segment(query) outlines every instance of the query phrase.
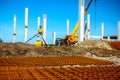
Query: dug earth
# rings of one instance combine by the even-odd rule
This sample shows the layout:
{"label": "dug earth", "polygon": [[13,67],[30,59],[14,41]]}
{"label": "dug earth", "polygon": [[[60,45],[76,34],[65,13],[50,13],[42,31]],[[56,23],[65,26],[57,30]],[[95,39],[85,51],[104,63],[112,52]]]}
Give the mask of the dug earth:
{"label": "dug earth", "polygon": [[15,57],[22,56],[29,57],[44,56],[42,57],[47,56],[83,56],[87,57],[98,58],[110,60],[115,61],[119,63],[120,59],[120,53],[119,46],[114,46],[116,45],[120,45],[117,43],[120,43],[120,42],[111,42],[99,40],[95,40],[91,41],[85,41],[79,44],[72,46],[52,46],[44,47],[46,46],[37,47],[33,45],[29,44],[15,43],[0,43],[0,57]]}

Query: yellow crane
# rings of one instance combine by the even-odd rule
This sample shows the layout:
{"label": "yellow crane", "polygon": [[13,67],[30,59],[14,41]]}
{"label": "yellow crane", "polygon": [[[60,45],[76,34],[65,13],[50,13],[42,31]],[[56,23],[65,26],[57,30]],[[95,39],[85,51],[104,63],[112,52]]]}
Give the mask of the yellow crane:
{"label": "yellow crane", "polygon": [[[64,38],[57,38],[56,41],[56,45],[69,45],[74,44],[78,42],[78,37],[77,33],[78,27],[78,22],[77,22],[71,34],[70,35],[66,35],[66,37]],[[92,1],[93,0],[89,0],[89,1],[84,11],[84,13],[85,15],[87,11]]]}

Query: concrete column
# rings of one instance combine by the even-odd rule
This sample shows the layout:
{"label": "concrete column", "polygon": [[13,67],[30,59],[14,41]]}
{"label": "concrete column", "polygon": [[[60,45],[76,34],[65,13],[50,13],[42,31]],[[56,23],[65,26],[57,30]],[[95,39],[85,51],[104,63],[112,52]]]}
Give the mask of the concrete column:
{"label": "concrete column", "polygon": [[108,36],[108,41],[110,41],[110,36]]}
{"label": "concrete column", "polygon": [[120,41],[120,20],[118,23],[118,41]]}
{"label": "concrete column", "polygon": [[[38,34],[38,30],[40,27],[40,17],[38,17],[37,20],[37,32]],[[41,40],[39,38],[39,33],[37,36],[37,40]]]}
{"label": "concrete column", "polygon": [[66,24],[66,35],[70,34],[69,33],[69,19],[67,19]]}
{"label": "concrete column", "polygon": [[104,34],[104,23],[102,21],[101,26],[101,40],[103,40]]}
{"label": "concrete column", "polygon": [[87,39],[91,38],[90,37],[90,14],[88,14],[87,17]]}
{"label": "concrete column", "polygon": [[79,6],[78,10],[79,8],[78,13],[78,43],[83,42],[84,38],[84,0],[79,0]]}
{"label": "concrete column", "polygon": [[46,20],[47,16],[46,14],[43,14],[43,37],[46,42],[46,24],[47,18]]}
{"label": "concrete column", "polygon": [[52,33],[53,39],[53,44],[55,45],[56,36],[56,32],[54,32]]}
{"label": "concrete column", "polygon": [[14,15],[14,19],[13,26],[13,43],[17,42],[16,41],[16,15]]}
{"label": "concrete column", "polygon": [[25,8],[25,24],[24,37],[24,42],[28,41],[27,40],[28,27],[28,8]]}

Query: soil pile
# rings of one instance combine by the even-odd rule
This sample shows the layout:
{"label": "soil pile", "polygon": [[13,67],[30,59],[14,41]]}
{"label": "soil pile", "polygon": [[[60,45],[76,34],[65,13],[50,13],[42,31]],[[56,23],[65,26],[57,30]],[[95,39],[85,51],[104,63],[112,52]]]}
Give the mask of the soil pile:
{"label": "soil pile", "polygon": [[29,44],[24,44],[18,43],[12,44],[14,43],[0,43],[0,57],[7,57],[22,56],[30,57],[31,55],[31,57],[36,56],[86,56],[91,57],[95,56],[100,57],[110,57],[115,56],[120,58],[120,50],[114,49],[111,47],[107,41],[103,41],[97,40],[99,41],[85,41],[78,45],[74,46],[50,46],[46,47],[42,46],[43,47],[37,47],[33,45]]}
{"label": "soil pile", "polygon": [[112,50],[112,48],[109,44],[110,42],[109,41],[97,40],[93,40],[89,41],[91,40],[87,40],[79,44],[79,46],[86,47],[93,47],[102,48],[110,50]]}

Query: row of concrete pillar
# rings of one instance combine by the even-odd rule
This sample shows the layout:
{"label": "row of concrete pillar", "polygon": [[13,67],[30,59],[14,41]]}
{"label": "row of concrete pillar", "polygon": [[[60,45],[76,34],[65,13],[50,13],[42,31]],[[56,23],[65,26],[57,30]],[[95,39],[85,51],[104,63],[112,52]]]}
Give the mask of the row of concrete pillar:
{"label": "row of concrete pillar", "polygon": [[[87,20],[87,25],[86,30],[85,30],[84,25],[84,0],[79,0],[79,4],[78,17],[78,27],[79,25],[78,30],[78,43],[82,42],[84,39],[84,38],[89,39],[91,37],[99,37],[97,36],[90,36],[90,15],[88,15]],[[27,31],[28,27],[28,8],[25,8],[25,23],[24,38],[24,42],[28,41],[27,40],[27,36],[28,30]],[[43,15],[43,37],[46,41],[46,22],[47,18],[46,20],[46,15]],[[14,16],[14,26],[13,41],[14,44],[16,37],[16,25],[15,27],[16,23],[16,16]],[[120,40],[120,20],[118,23],[118,33],[117,38],[119,42]],[[67,28],[66,26],[67,30],[66,28],[66,34],[69,34],[69,20],[68,19],[66,24]],[[102,25],[102,32],[101,30],[102,33],[100,38],[103,40],[104,32],[104,23],[100,24]],[[53,44],[55,44],[56,33],[54,31],[53,36]],[[40,25],[40,17],[38,17],[38,29]],[[39,35],[37,38],[38,40]],[[84,30],[85,32],[85,33],[84,35]]]}
{"label": "row of concrete pillar", "polygon": [[[91,38],[98,38],[102,40],[106,40],[103,38],[105,37],[104,34],[104,23],[102,21],[101,26],[101,36],[94,36],[90,35],[90,14],[87,15],[87,20],[85,24],[87,24],[83,26],[84,30],[83,34],[83,38],[86,40],[89,40]],[[117,28],[118,26],[117,31],[118,29],[117,33],[119,33],[115,36],[117,41],[120,41],[120,21],[118,21],[118,25]],[[68,33],[69,29],[69,20],[67,20],[66,25],[67,23],[66,27],[67,31],[66,29],[66,35],[70,33]],[[109,36],[107,36],[107,39],[110,40],[112,38]],[[80,37],[81,37],[80,34],[81,33],[78,33]],[[85,35],[84,33],[85,31]],[[114,37],[113,35],[112,37]],[[86,27],[86,28],[85,29],[85,27]]]}
{"label": "row of concrete pillar", "polygon": [[[79,4],[78,13],[78,43],[83,42],[84,38],[84,37],[88,39],[91,37],[101,38],[103,41],[104,33],[104,23],[100,24],[102,25],[102,30],[101,33],[102,31],[101,37],[97,36],[91,36],[89,35],[90,29],[89,30],[90,26],[90,19],[88,14],[87,21],[87,29],[85,30],[84,25],[84,4],[85,0],[79,0],[78,4],[79,2],[78,6]],[[118,23],[118,29],[117,40],[120,41],[120,20]],[[84,30],[85,32],[85,33],[84,35]]]}
{"label": "row of concrete pillar", "polygon": [[[28,40],[27,37],[28,37],[28,8],[25,8],[25,23],[24,24],[25,27],[24,27],[24,42],[26,42]],[[43,37],[45,40],[46,41],[46,21],[47,21],[47,18],[46,17],[47,17],[46,14],[43,14]],[[16,42],[16,15],[14,15],[14,23],[13,23],[13,43],[15,43]],[[40,28],[40,17],[38,17],[38,25],[37,26],[38,28],[37,29],[39,29]],[[37,40],[39,40],[39,35],[37,36]],[[38,30],[37,30],[38,31]]]}

